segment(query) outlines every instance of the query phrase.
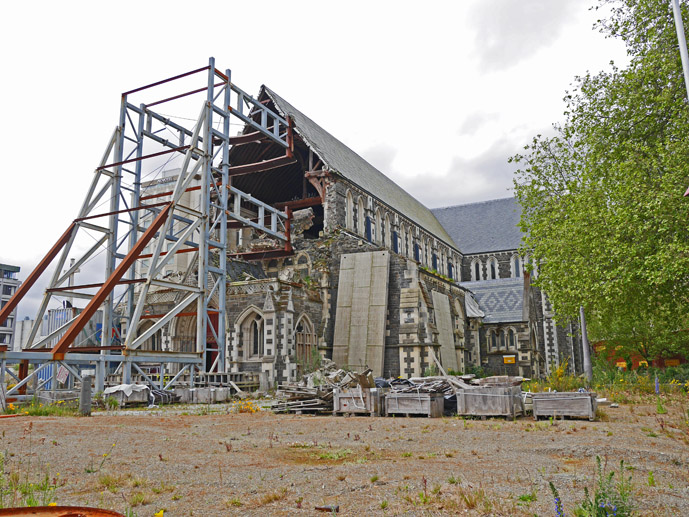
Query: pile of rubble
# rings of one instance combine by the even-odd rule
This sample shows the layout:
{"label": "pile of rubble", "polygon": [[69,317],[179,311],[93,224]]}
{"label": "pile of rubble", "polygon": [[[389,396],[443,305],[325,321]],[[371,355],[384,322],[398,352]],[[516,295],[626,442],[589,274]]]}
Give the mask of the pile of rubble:
{"label": "pile of rubble", "polygon": [[[421,395],[426,395],[425,400],[432,398],[434,407],[429,414],[456,414],[459,408],[465,414],[493,414],[514,414],[514,402],[521,404],[515,400],[500,400],[500,406],[496,407],[496,398],[507,399],[519,398],[520,386],[526,379],[519,377],[498,376],[478,379],[473,375],[452,376],[448,375],[402,379],[392,379],[374,378],[370,369],[357,373],[338,368],[334,362],[324,359],[321,368],[304,376],[301,381],[281,384],[276,394],[277,401],[272,408],[274,412],[292,412],[296,413],[313,412],[353,413],[368,412],[372,414],[383,414],[382,410],[377,406],[379,400],[398,399],[406,394],[417,394],[419,404],[423,404]],[[416,409],[407,405],[403,413],[413,413]],[[388,413],[397,413],[401,406],[396,401],[394,410]],[[351,398],[352,406],[347,406],[346,400]],[[427,408],[421,408],[418,412],[425,413]]]}
{"label": "pile of rubble", "polygon": [[276,394],[277,401],[272,408],[274,412],[329,412],[333,410],[333,398],[335,389],[359,388],[366,389],[376,387],[370,368],[360,373],[339,369],[334,362],[323,358],[321,367],[317,370],[304,376],[300,382],[285,383],[280,385]]}

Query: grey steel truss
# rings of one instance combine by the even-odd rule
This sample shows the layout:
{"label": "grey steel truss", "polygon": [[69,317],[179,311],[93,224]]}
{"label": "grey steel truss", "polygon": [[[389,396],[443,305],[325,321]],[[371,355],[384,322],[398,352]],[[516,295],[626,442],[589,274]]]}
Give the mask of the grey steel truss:
{"label": "grey steel truss", "polygon": [[[289,210],[283,212],[231,186],[231,176],[259,172],[294,162],[291,123],[231,83],[230,69],[220,73],[211,57],[208,66],[130,91],[122,94],[119,122],[106,147],[78,216],[1,312],[0,322],[8,315],[53,260],[58,258],[29,337],[30,351],[16,352],[0,351],[3,382],[6,362],[40,363],[33,375],[42,369],[45,362],[55,362],[72,369],[71,364],[95,363],[97,389],[103,389],[106,362],[121,362],[122,382],[131,382],[133,368],[143,375],[139,363],[179,363],[180,369],[172,384],[184,371],[191,373],[192,384],[195,371],[226,372],[226,284],[229,220],[236,226],[253,228],[284,243],[283,252],[290,253]],[[141,350],[142,343],[181,315],[196,315],[195,349],[187,352]],[[37,338],[40,324],[53,297],[66,295],[89,300],[85,308],[69,322],[41,339]],[[229,147],[267,140],[284,147],[286,155],[250,165],[229,166]],[[184,157],[172,189],[147,196],[141,182],[161,168],[159,161],[168,154]],[[134,104],[129,100],[166,84],[206,73],[205,86],[153,102]],[[185,125],[151,109],[156,106],[205,94],[196,123]],[[72,346],[76,337],[97,310],[102,310],[101,347],[90,355]],[[70,286],[69,277],[104,248],[104,283]],[[190,253],[187,268],[174,278],[164,278],[165,268],[176,255]],[[169,293],[173,306],[160,314],[145,314],[154,294]],[[74,242],[87,231],[94,244],[79,254],[71,266],[62,271],[69,257],[75,254]],[[184,193],[198,191],[199,206],[185,206]],[[229,135],[233,117],[248,129],[236,136]],[[147,276],[137,276],[142,259],[149,261]],[[7,395],[15,395],[29,380],[25,376]],[[151,327],[138,331],[143,319],[153,320]],[[247,206],[259,217],[246,217]]]}

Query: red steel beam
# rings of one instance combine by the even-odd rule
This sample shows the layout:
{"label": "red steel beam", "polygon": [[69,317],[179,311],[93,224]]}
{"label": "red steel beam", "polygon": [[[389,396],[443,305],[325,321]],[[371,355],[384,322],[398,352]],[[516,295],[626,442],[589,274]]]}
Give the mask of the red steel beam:
{"label": "red steel beam", "polygon": [[167,202],[161,202],[148,205],[142,205],[135,207],[130,208],[117,211],[93,215],[75,219],[75,222],[78,222],[107,216],[135,211],[148,209],[166,205],[169,203]]}
{"label": "red steel beam", "polygon": [[[170,214],[171,204],[168,204],[158,215],[118,266],[71,325],[51,351],[55,360],[63,360],[68,349],[106,298],[114,289],[126,272],[133,264],[148,243],[164,223]],[[110,329],[103,329],[104,335],[110,336]]]}
{"label": "red steel beam", "polygon": [[273,207],[278,209],[281,207],[288,207],[292,210],[318,206],[322,204],[322,200],[319,195],[313,197],[305,198],[297,200],[290,201],[277,203],[273,204]]}
{"label": "red steel beam", "polygon": [[288,251],[283,248],[278,249],[261,251],[238,253],[228,253],[227,255],[228,257],[244,259],[245,260],[261,260],[271,258],[277,258],[292,255],[293,253],[292,251]]}
{"label": "red steel beam", "polygon": [[138,158],[134,158],[118,162],[113,163],[98,167],[97,170],[103,170],[107,168],[135,162],[150,158],[188,149],[192,146],[186,145],[188,146],[183,146],[143,156]]}
{"label": "red steel beam", "polygon": [[55,257],[68,241],[76,227],[76,222],[72,222],[68,228],[58,240],[55,244],[22,284],[18,288],[14,295],[10,299],[6,305],[0,311],[0,323],[3,323],[49,265]]}
{"label": "red steel beam", "polygon": [[249,133],[228,138],[231,145],[240,145],[252,143],[259,143],[267,139],[266,135],[260,132],[256,131],[256,132]]}
{"label": "red steel beam", "polygon": [[[69,291],[73,290],[86,289],[98,287],[102,287],[103,283],[94,283],[92,284],[86,284],[47,289],[46,291],[51,292]],[[148,279],[143,278],[137,279],[121,280],[116,284],[119,285],[142,283]]]}
{"label": "red steel beam", "polygon": [[[147,104],[145,105],[147,108],[150,107],[181,98],[198,93],[199,93],[208,89],[208,86],[203,86],[205,87],[200,88],[174,96]],[[218,83],[213,86],[216,87],[221,86],[226,83],[224,82]]]}
{"label": "red steel beam", "polygon": [[209,69],[209,65],[201,68],[188,72],[166,79],[137,88],[123,93],[122,95],[125,96],[147,89],[156,86],[198,73]]}

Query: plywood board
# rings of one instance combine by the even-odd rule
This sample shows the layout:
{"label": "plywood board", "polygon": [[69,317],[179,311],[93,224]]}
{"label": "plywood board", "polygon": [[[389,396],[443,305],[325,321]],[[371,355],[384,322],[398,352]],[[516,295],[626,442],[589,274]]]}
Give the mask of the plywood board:
{"label": "plywood board", "polygon": [[389,251],[347,254],[341,256],[334,338],[333,345],[333,359],[338,365],[358,367],[365,365],[372,369],[375,376],[383,375],[383,368],[389,273]]}
{"label": "plywood board", "polygon": [[438,341],[440,345],[441,358],[441,362],[445,370],[459,371],[455,347],[451,313],[449,300],[448,296],[437,291],[432,291],[432,298],[433,302],[436,326],[438,331]]}

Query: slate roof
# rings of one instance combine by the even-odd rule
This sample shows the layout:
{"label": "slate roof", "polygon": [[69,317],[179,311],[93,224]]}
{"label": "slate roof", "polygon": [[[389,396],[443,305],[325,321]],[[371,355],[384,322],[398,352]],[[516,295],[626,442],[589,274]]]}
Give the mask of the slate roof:
{"label": "slate roof", "polygon": [[456,244],[430,210],[356,153],[334,137],[274,92],[264,85],[262,88],[273,102],[282,117],[292,116],[295,125],[294,129],[326,165],[328,169],[338,174],[382,201],[452,247],[457,248]]}
{"label": "slate roof", "polygon": [[479,305],[480,309],[485,313],[483,323],[497,323],[520,322],[525,321],[523,312],[524,302],[524,278],[505,278],[501,279],[473,282],[464,282],[459,284],[472,292]]}
{"label": "slate roof", "polygon": [[468,204],[432,209],[433,213],[450,235],[462,253],[467,254],[513,250],[520,246],[522,234],[518,226],[522,209],[515,198],[505,198]]}

